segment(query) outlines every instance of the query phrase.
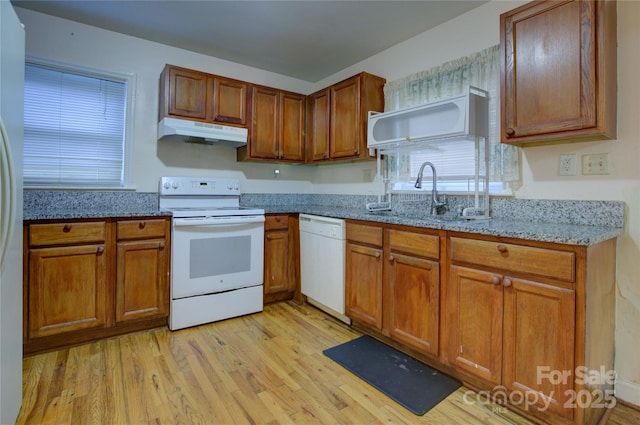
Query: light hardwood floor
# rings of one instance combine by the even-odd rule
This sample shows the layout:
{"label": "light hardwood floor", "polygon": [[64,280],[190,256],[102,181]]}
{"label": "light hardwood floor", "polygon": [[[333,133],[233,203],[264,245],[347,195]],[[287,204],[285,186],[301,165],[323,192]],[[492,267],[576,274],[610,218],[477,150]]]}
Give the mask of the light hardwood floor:
{"label": "light hardwood floor", "polygon": [[[477,402],[475,396],[465,396],[467,389],[462,387],[423,416],[416,416],[323,355],[322,350],[355,338],[361,334],[312,307],[283,302],[266,306],[264,312],[175,332],[163,329],[127,335],[25,358],[23,367],[24,385],[23,405],[17,424],[28,424],[335,424],[530,424],[527,420],[505,409]],[[609,424],[640,424],[640,412],[617,406]]]}

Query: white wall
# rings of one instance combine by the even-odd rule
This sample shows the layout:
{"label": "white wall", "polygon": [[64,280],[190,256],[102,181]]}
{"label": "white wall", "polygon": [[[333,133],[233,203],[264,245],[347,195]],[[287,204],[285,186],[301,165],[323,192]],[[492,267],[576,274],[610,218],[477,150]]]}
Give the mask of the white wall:
{"label": "white wall", "polygon": [[[157,87],[159,74],[165,62],[307,94],[364,70],[394,80],[499,43],[499,14],[525,2],[496,0],[340,72],[316,84],[312,84],[256,69],[39,14],[21,9],[16,10],[27,27],[27,53],[122,72],[134,72],[137,76],[135,163],[134,182],[139,190],[151,191],[156,189],[158,177],[162,175],[219,175],[243,178],[243,190],[250,192],[288,192],[361,194],[374,193],[373,184],[364,183],[366,175],[376,168],[374,162],[317,166],[291,166],[235,163],[234,150],[206,146],[160,143],[155,140],[158,98]],[[617,243],[617,270],[618,290],[616,320],[616,370],[618,374],[617,391],[621,399],[640,405],[640,362],[636,359],[640,348],[640,249],[640,166],[640,85],[636,83],[640,70],[640,57],[637,50],[640,43],[640,1],[618,1],[618,136],[616,141],[586,142],[528,148],[523,151],[522,186],[515,195],[520,198],[619,200],[627,204],[625,233]],[[611,170],[608,176],[558,177],[558,154],[608,153]],[[280,180],[272,180],[272,170],[277,167],[283,172]]]}

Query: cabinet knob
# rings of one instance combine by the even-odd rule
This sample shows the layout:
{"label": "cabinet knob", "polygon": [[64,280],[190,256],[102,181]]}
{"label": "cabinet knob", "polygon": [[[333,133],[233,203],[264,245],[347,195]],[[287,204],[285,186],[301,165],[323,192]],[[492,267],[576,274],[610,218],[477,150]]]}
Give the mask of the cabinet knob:
{"label": "cabinet knob", "polygon": [[103,245],[99,245],[101,246],[98,246],[97,250],[97,254],[100,255],[104,253],[105,247]]}
{"label": "cabinet knob", "polygon": [[271,240],[271,238],[272,240],[271,235],[266,235],[266,239],[269,240]]}
{"label": "cabinet knob", "polygon": [[162,240],[159,244],[159,248],[162,249],[166,248],[165,247],[165,242],[163,241]]}
{"label": "cabinet knob", "polygon": [[71,231],[72,229],[72,224],[68,223],[66,224],[65,224],[63,228],[63,232],[67,233]]}
{"label": "cabinet knob", "polygon": [[381,258],[381,254],[379,252],[375,254],[376,259],[380,260],[379,259]]}
{"label": "cabinet knob", "polygon": [[280,223],[282,220],[283,219],[279,216],[276,216],[275,219],[276,222]]}
{"label": "cabinet knob", "polygon": [[507,253],[508,251],[507,247],[504,245],[501,244],[497,245],[497,250],[501,253]]}
{"label": "cabinet knob", "polygon": [[499,285],[501,282],[501,278],[498,276],[496,276],[494,275],[491,280],[492,284],[497,285]]}
{"label": "cabinet knob", "polygon": [[506,131],[507,136],[514,136],[515,134],[515,130],[512,128],[507,128]]}
{"label": "cabinet knob", "polygon": [[390,255],[389,258],[389,262],[393,263],[395,261],[395,257],[392,255]]}
{"label": "cabinet knob", "polygon": [[512,281],[508,278],[504,278],[502,281],[502,285],[505,287],[509,287],[512,286]]}
{"label": "cabinet knob", "polygon": [[146,222],[143,221],[139,223],[139,227],[140,229],[144,229],[146,225]]}

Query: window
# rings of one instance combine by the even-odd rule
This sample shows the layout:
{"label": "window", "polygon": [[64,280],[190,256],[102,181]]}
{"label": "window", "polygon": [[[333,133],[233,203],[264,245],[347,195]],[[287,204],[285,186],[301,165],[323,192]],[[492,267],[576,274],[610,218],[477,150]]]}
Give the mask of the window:
{"label": "window", "polygon": [[25,69],[24,165],[24,186],[29,187],[68,188],[124,188],[129,184],[128,161],[128,105],[134,77],[103,73],[61,65],[28,60]]}
{"label": "window", "polygon": [[[488,140],[489,178],[489,193],[505,195],[511,194],[512,184],[520,180],[519,148],[501,144],[499,138],[499,79],[500,73],[499,46],[496,45],[481,51],[388,83],[384,86],[386,110],[394,110],[427,103],[452,97],[464,93],[469,84],[489,92],[489,136]],[[429,148],[386,156],[386,168],[394,191],[417,191],[413,186],[421,164],[426,161],[434,163],[438,176],[438,190],[449,192],[473,192],[475,183],[475,148],[473,140],[445,140],[433,143]],[[432,177],[430,170],[425,170],[422,190],[430,190]],[[482,176],[486,171],[480,170]]]}

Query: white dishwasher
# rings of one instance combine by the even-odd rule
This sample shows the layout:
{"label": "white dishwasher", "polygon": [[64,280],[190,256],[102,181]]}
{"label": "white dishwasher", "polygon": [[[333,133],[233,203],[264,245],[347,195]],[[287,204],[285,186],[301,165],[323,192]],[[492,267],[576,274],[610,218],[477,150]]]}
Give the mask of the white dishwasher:
{"label": "white dishwasher", "polygon": [[346,323],[350,323],[350,319],[344,315],[345,311],[345,260],[346,228],[344,220],[306,214],[299,214],[300,248],[301,293],[307,297],[307,302],[321,309],[331,315]]}

